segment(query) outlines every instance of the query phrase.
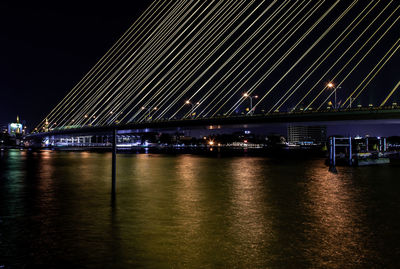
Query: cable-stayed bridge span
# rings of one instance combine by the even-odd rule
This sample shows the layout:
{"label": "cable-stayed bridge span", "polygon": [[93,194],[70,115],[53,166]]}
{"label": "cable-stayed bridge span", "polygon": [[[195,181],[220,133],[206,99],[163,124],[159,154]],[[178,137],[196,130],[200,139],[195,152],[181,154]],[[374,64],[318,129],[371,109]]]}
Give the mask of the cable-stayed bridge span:
{"label": "cable-stayed bridge span", "polygon": [[399,114],[397,105],[399,84],[399,63],[400,33],[399,29],[400,5],[397,1],[339,1],[314,0],[310,1],[232,1],[154,1],[97,63],[76,85],[45,117],[36,127],[31,136],[42,136],[54,134],[149,128],[151,129],[241,124],[258,124],[284,122],[297,122],[376,119],[397,119]]}

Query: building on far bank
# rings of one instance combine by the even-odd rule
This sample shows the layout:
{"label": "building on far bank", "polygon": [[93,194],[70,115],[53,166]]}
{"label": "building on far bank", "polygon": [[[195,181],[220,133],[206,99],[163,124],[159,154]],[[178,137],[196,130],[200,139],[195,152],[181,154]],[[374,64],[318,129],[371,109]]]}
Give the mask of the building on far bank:
{"label": "building on far bank", "polygon": [[327,130],[326,126],[309,126],[293,125],[289,125],[288,128],[288,143],[290,144],[301,145],[321,145],[325,143],[327,138]]}
{"label": "building on far bank", "polygon": [[8,126],[8,133],[10,136],[14,136],[21,135],[23,132],[23,125],[20,123],[19,116],[17,116],[17,121],[14,123],[9,123]]}
{"label": "building on far bank", "polygon": [[0,128],[0,132],[3,133],[8,133],[8,125],[1,125]]}

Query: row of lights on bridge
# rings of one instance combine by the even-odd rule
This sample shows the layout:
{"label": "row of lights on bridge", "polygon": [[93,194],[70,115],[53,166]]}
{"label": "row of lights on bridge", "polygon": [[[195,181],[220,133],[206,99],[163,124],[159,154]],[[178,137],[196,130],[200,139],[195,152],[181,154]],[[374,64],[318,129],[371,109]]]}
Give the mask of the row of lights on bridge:
{"label": "row of lights on bridge", "polygon": [[[250,108],[245,110],[252,114],[250,115],[254,114],[255,107],[253,107],[253,101],[254,99],[258,99],[258,95],[252,95],[246,92],[242,94],[242,97],[250,100]],[[326,87],[334,90],[334,101],[333,107],[338,109],[337,104],[337,89],[339,89],[342,87],[338,87],[332,82],[326,83]],[[185,100],[185,105],[190,105],[191,107],[190,116],[194,115],[194,111],[195,107],[200,105],[200,102],[193,103],[193,102],[189,100]],[[149,115],[151,110],[155,111],[158,110],[158,107],[147,107],[143,106],[142,105],[141,110],[146,110],[146,108]],[[48,128],[48,123],[46,119],[46,125],[47,127],[43,127],[43,130],[44,129]],[[84,117],[85,119],[89,118],[89,115],[85,114]],[[115,114],[113,113],[115,112],[111,111],[109,113],[110,115]],[[73,123],[76,121],[72,118],[71,123]],[[370,104],[369,106],[370,108],[374,105]],[[91,118],[96,119],[95,115]],[[57,123],[53,123],[54,127]],[[350,108],[351,106],[351,99],[350,101]],[[34,129],[37,130],[37,128]]]}

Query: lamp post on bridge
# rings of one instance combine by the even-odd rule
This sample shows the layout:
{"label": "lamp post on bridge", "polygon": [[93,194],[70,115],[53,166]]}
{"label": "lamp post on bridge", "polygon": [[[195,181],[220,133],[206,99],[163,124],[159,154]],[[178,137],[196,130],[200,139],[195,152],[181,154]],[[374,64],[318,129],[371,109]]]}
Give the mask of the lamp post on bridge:
{"label": "lamp post on bridge", "polygon": [[[147,113],[146,111],[147,116],[146,121],[149,121],[150,119],[151,110],[155,111],[159,108],[155,107],[151,108],[153,107],[151,107],[148,107],[147,109]],[[146,107],[142,106],[141,108],[142,110],[146,110]]]}
{"label": "lamp post on bridge", "polygon": [[352,108],[352,104],[354,100],[354,99],[351,95],[349,98],[349,108]]}
{"label": "lamp post on bridge", "polygon": [[256,99],[258,98],[258,95],[251,96],[250,94],[246,93],[244,93],[243,96],[245,98],[249,98],[250,102],[250,114],[252,115],[254,114],[253,103],[253,98]]}
{"label": "lamp post on bridge", "polygon": [[337,89],[339,89],[342,87],[336,87],[334,83],[330,82],[327,85],[327,87],[334,90],[334,108],[337,109],[338,109],[337,100]]}
{"label": "lamp post on bridge", "polygon": [[[193,116],[193,115],[195,108],[194,104],[189,100],[186,100],[185,103],[185,105],[190,105],[191,107],[189,112],[190,114],[190,118],[194,117]],[[200,103],[198,102],[196,103],[197,107]]]}
{"label": "lamp post on bridge", "polygon": [[96,120],[96,116],[94,115],[93,114],[92,119],[90,125],[93,125],[95,120]]}

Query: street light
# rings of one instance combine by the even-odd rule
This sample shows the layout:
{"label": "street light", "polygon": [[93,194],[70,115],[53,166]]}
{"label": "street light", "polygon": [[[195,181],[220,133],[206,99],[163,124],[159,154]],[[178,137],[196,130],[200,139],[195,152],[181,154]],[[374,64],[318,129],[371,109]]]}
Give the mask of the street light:
{"label": "street light", "polygon": [[[150,116],[151,112],[149,111],[153,110],[154,110],[154,111],[158,109],[157,107],[153,107],[152,109],[152,107],[148,107],[147,110],[146,115],[147,113],[147,121],[151,120],[150,119]],[[147,108],[143,106],[142,105],[141,110],[145,110]]]}
{"label": "street light", "polygon": [[93,114],[92,120],[90,124],[93,125],[94,121],[96,120],[96,116],[94,115]]}
{"label": "street light", "polygon": [[249,98],[250,100],[250,114],[252,115],[254,114],[253,105],[253,98],[256,99],[259,97],[256,95],[252,96],[247,93],[244,93],[243,96],[245,98]]}
{"label": "street light", "polygon": [[342,87],[337,87],[331,82],[330,81],[327,85],[327,87],[334,90],[334,108],[336,109],[338,108],[337,103],[337,89]]}
{"label": "street light", "polygon": [[[194,112],[195,107],[193,103],[189,100],[186,100],[185,103],[185,105],[190,105],[191,107],[190,112],[189,110],[190,116],[191,117],[192,117]],[[196,104],[197,106],[201,104],[199,102],[198,101]]]}
{"label": "street light", "polygon": [[194,107],[193,103],[189,100],[186,100],[185,103],[185,105],[190,105],[189,115],[191,119],[192,116],[192,112],[194,108]]}
{"label": "street light", "polygon": [[349,99],[349,108],[352,108],[352,104],[354,101],[356,99],[350,96]]}

